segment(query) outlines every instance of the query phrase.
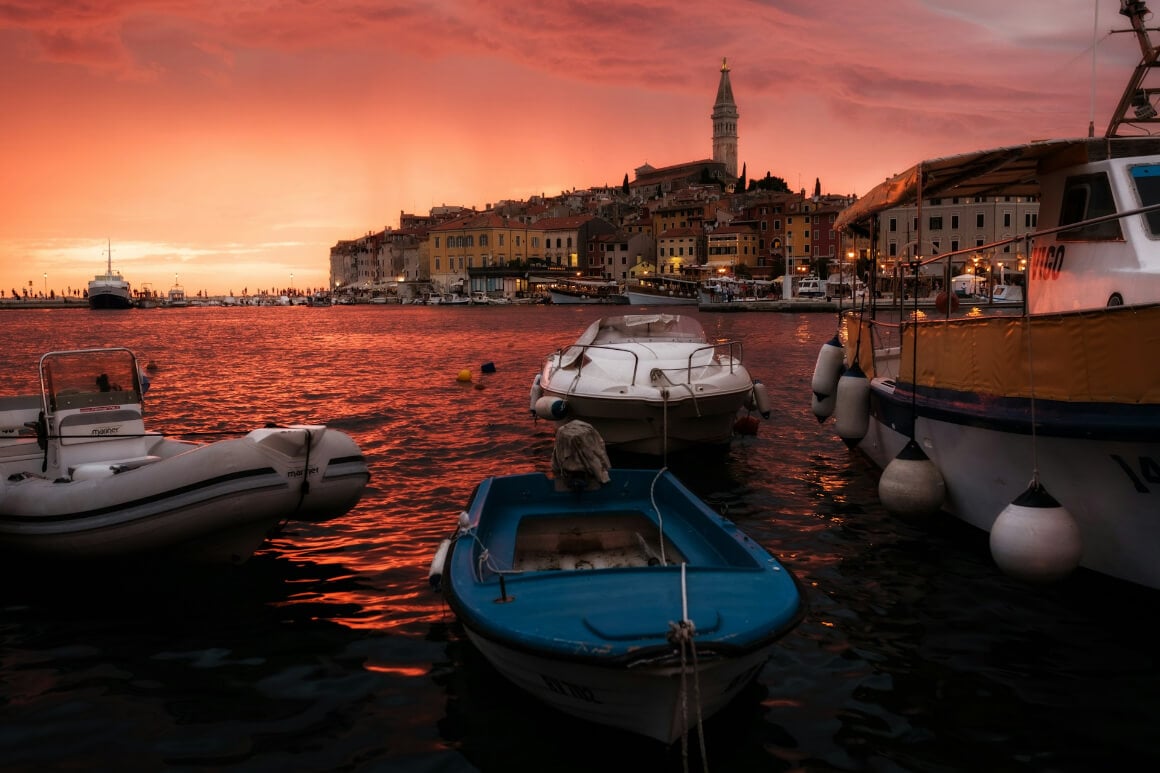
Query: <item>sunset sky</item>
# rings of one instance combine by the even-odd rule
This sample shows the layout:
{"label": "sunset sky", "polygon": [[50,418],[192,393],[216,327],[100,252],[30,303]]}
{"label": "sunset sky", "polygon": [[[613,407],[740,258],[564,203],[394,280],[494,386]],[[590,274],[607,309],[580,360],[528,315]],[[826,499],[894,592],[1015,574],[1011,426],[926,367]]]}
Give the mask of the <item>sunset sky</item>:
{"label": "sunset sky", "polygon": [[1101,133],[1140,52],[1134,36],[1109,32],[1128,27],[1116,0],[717,0],[713,2],[455,0],[4,0],[0,9],[0,289],[75,290],[105,268],[107,239],[112,243],[112,263],[134,285],[164,292],[177,280],[191,295],[326,286],[330,246],[399,223],[400,211],[423,213],[441,204],[483,208],[493,202],[604,184],[617,185],[644,162],[659,167],[712,157],[710,116],[722,60],[727,57],[739,113],[739,159],[751,179],[773,173],[794,188],[857,195],[921,159],[1035,139],[1085,135],[1092,117],[1093,40],[1096,132]]}

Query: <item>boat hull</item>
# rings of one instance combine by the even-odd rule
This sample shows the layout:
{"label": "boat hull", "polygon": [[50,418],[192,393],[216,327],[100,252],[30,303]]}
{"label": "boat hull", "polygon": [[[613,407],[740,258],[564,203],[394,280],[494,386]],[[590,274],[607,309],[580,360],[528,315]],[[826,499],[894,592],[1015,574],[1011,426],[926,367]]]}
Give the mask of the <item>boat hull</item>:
{"label": "boat hull", "polygon": [[541,657],[487,638],[467,628],[466,635],[485,658],[501,675],[536,699],[569,715],[591,722],[614,727],[667,744],[675,742],[733,701],[756,677],[771,655],[775,643],[733,659],[712,661],[695,669],[691,663],[682,667],[679,662],[663,666],[630,670]]}
{"label": "boat hull", "polygon": [[723,708],[760,673],[777,641],[800,621],[805,605],[793,576],[766,551],[698,499],[668,471],[612,469],[606,485],[580,491],[563,486],[538,473],[488,478],[477,488],[446,559],[444,593],[470,639],[498,672],[538,699],[573,716],[670,743]]}
{"label": "boat hull", "polygon": [[630,289],[625,292],[630,305],[672,305],[697,306],[700,302],[699,295],[685,296],[665,295],[641,292]]}
{"label": "boat hull", "polygon": [[691,317],[666,313],[611,315],[592,323],[575,343],[546,357],[532,391],[560,409],[549,415],[559,425],[577,418],[595,426],[609,450],[658,456],[695,447],[729,446],[740,411],[754,400],[754,382],[741,360],[741,343],[734,341],[707,341],[701,324]]}
{"label": "boat hull", "polygon": [[627,296],[618,293],[608,294],[574,292],[561,292],[554,289],[549,291],[549,302],[556,305],[623,305],[629,302]]}
{"label": "boat hull", "polygon": [[871,385],[871,418],[869,431],[858,447],[881,468],[888,466],[910,439],[909,428],[913,423],[916,441],[939,470],[946,487],[945,510],[957,517],[989,533],[1001,511],[1027,489],[1037,468],[1042,485],[1078,522],[1083,550],[1080,565],[1101,573],[1152,588],[1160,588],[1160,562],[1156,561],[1155,547],[1160,544],[1160,434],[1154,410],[1148,423],[1154,428],[1150,440],[1135,432],[1098,439],[1074,435],[1032,437],[1027,430],[1017,431],[994,422],[985,422],[971,412],[939,410],[928,404],[919,409],[916,423],[909,392],[900,395],[890,382]]}
{"label": "boat hull", "polygon": [[132,300],[127,290],[122,291],[110,289],[89,289],[89,304],[91,309],[99,309],[103,310],[114,309],[127,309],[132,308]]}
{"label": "boat hull", "polygon": [[[71,480],[43,478],[33,471],[11,474],[12,468],[28,465],[12,454],[5,467],[8,476],[0,496],[0,548],[29,555],[87,559],[173,554],[201,561],[243,563],[277,526],[289,520],[315,521],[345,513],[358,502],[370,475],[355,442],[343,433],[319,427],[256,430],[245,437],[201,446],[160,439],[151,449],[150,461],[138,460],[137,464],[90,462],[79,467],[76,475],[92,475]],[[309,462],[302,438],[313,429]],[[40,459],[33,453],[21,455],[26,459]]]}
{"label": "boat hull", "polygon": [[610,396],[584,394],[578,391],[558,390],[550,386],[542,387],[543,395],[563,400],[567,407],[567,420],[580,419],[594,425],[609,449],[634,454],[661,456],[668,452],[679,452],[699,447],[726,447],[731,443],[739,412],[747,405],[752,389],[752,383],[739,382],[733,391],[690,397],[664,399],[656,389],[651,394],[634,397],[630,395]]}
{"label": "boat hull", "polygon": [[913,356],[913,327],[898,347],[860,358],[862,369],[871,368],[869,430],[856,446],[877,465],[885,469],[912,436],[941,473],[946,487],[945,511],[989,533],[998,517],[1036,478],[1078,524],[1082,546],[1081,567],[1152,588],[1160,588],[1160,566],[1154,551],[1160,540],[1160,390],[1151,371],[1137,362],[1138,353],[1160,347],[1160,306],[1140,306],[1081,313],[971,319],[918,325],[918,356]]}
{"label": "boat hull", "polygon": [[241,437],[205,444],[169,439],[145,429],[143,396],[147,383],[133,353],[124,347],[50,352],[40,357],[41,394],[0,398],[0,550],[32,556],[79,560],[172,556],[232,564],[245,561],[273,529],[288,520],[318,520],[344,513],[358,502],[370,477],[366,461],[351,436],[323,425],[266,426]]}

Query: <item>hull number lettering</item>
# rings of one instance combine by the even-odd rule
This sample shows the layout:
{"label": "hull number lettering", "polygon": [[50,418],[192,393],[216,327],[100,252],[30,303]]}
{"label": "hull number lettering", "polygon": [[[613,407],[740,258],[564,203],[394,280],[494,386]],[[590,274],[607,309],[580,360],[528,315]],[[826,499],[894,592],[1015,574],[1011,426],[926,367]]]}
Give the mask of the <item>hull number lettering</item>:
{"label": "hull number lettering", "polygon": [[1145,484],[1160,484],[1160,463],[1150,457],[1139,457],[1137,466],[1133,466],[1130,461],[1114,454],[1110,457],[1119,465],[1139,493],[1153,493],[1151,489]]}
{"label": "hull number lettering", "polygon": [[585,686],[572,683],[545,675],[541,673],[541,678],[546,687],[553,692],[581,700],[591,703],[599,703],[591,689]]}
{"label": "hull number lettering", "polygon": [[1058,278],[1062,270],[1065,256],[1065,245],[1038,246],[1032,250],[1031,261],[1031,279],[1053,280]]}

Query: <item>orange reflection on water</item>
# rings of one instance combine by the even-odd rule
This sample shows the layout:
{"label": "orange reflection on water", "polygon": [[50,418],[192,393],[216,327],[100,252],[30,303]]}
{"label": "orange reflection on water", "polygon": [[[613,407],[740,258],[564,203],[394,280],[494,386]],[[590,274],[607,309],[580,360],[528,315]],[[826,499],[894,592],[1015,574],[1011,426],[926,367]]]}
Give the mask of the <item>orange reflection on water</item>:
{"label": "orange reflection on water", "polygon": [[381,673],[407,677],[424,678],[429,675],[429,669],[425,668],[381,665],[371,662],[367,662],[362,665],[366,670]]}

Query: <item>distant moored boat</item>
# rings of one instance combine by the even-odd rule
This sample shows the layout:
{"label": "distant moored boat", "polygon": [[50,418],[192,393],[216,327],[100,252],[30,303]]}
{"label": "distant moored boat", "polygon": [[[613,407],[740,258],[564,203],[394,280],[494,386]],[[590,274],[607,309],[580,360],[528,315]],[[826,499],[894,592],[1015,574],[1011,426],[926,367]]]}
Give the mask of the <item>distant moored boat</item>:
{"label": "distant moored boat", "polygon": [[107,267],[105,273],[96,275],[88,284],[88,294],[90,309],[127,309],[133,306],[130,285],[119,272],[113,271],[111,263],[111,241],[107,249]]}

